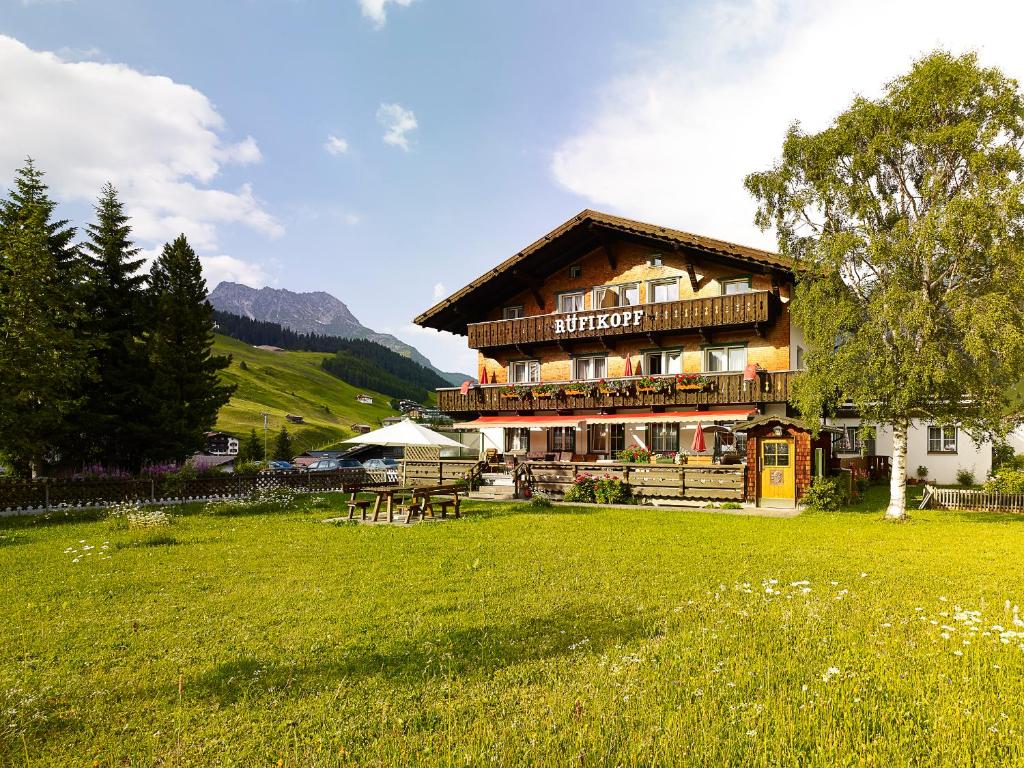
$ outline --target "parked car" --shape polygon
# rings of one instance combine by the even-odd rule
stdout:
[[[282,460],[273,460],[268,463],[269,470],[282,471],[292,470],[296,468],[291,462]]]
[[[362,464],[358,461],[354,459],[334,459],[324,458],[311,463],[307,468],[308,471],[332,471],[340,469],[353,468],[362,468]]]

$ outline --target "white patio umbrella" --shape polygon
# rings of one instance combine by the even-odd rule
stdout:
[[[406,419],[398,423],[342,441],[346,443],[365,444],[389,447],[430,446],[463,448],[462,444],[423,426],[409,419]]]

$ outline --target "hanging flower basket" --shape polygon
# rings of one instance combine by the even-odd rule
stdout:
[[[672,391],[675,387],[675,382],[674,378],[645,376],[636,381],[636,391],[639,393],[667,393]]]
[[[628,395],[632,387],[631,382],[620,380],[615,380],[609,381],[602,379],[598,381],[597,389],[600,394],[613,397],[618,396],[623,396]]]
[[[591,396],[594,391],[594,386],[590,384],[575,382],[564,386],[563,392],[566,397],[584,397]]]
[[[553,384],[542,384],[532,387],[532,393],[533,397],[539,399],[543,399],[555,397],[559,395],[562,389],[561,385]]]
[[[501,392],[501,397],[508,399],[528,399],[532,396],[531,388],[526,385],[511,385],[503,388]]]
[[[712,381],[709,377],[698,374],[677,374],[675,378],[675,387],[676,391],[702,391],[711,387]]]

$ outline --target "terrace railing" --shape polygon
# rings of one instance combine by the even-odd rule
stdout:
[[[751,327],[773,323],[781,310],[780,297],[767,290],[747,293],[672,301],[624,307],[605,308],[569,313],[556,313],[469,324],[467,331],[469,347],[475,349],[493,349],[577,339],[638,336],[675,331]]]
[[[745,495],[745,468],[741,465],[715,466],[699,466],[619,463],[603,464],[556,462],[527,462],[530,489],[562,496],[573,483],[577,475],[590,474],[599,477],[609,476],[629,484],[635,497],[644,500],[697,500],[742,501]]]
[[[475,386],[464,395],[458,388],[438,389],[438,409],[447,413],[510,413],[552,410],[576,410],[662,406],[734,405],[787,402],[797,371],[773,371],[762,373],[750,381],[745,381],[743,373],[703,374],[709,382],[699,387],[681,388],[672,386],[660,391],[649,391],[639,386],[640,378],[614,380],[628,383],[621,391],[612,391],[593,382],[578,383],[585,390],[584,394],[573,394],[575,382],[543,383],[561,390],[560,394],[545,394],[534,385],[522,385],[523,394],[515,394],[502,384]]]
[[[927,484],[922,499],[922,508],[954,510],[976,510],[1013,512],[1020,513],[1024,512],[1024,494],[1009,494],[973,489],[938,488]]]

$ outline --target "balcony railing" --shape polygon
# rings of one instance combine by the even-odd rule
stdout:
[[[518,393],[505,384],[485,385],[472,388],[464,396],[458,388],[438,389],[438,410],[458,414],[577,410],[663,406],[737,405],[787,402],[796,371],[762,372],[750,381],[744,381],[744,373],[700,374],[705,383],[676,383],[673,377],[660,377],[671,386],[661,385],[661,391],[647,391],[655,388],[642,386],[643,378],[609,380],[603,388],[596,382],[548,382],[538,385],[517,385]],[[621,391],[611,391],[614,387],[621,387]],[[580,387],[587,389],[578,395]]]
[[[781,302],[773,292],[760,291],[748,293],[682,300],[626,307],[607,308],[569,313],[556,313],[505,320],[468,324],[468,346],[474,349],[488,349],[591,338],[641,336],[661,332],[748,327],[773,323],[780,310]]]

